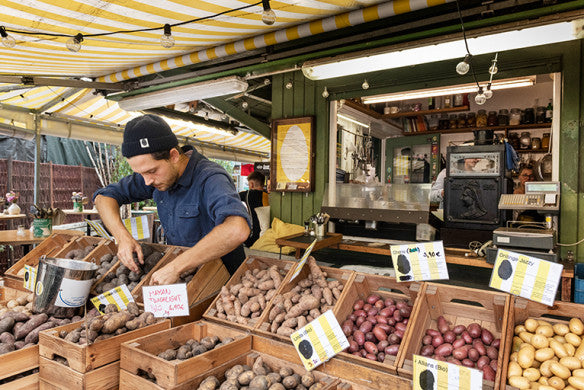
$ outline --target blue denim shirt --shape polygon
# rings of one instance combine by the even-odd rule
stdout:
[[[135,173],[122,179],[119,183],[111,184],[94,192],[94,198],[98,195],[102,195],[116,199],[120,205],[149,199],[153,199],[157,203],[158,213],[168,244],[191,247],[229,216],[240,216],[246,219],[251,229],[251,221],[247,210],[239,198],[232,179],[222,167],[193,150],[186,168],[182,175],[174,185],[166,191],[159,191],[153,187],[146,185],[142,176]]]

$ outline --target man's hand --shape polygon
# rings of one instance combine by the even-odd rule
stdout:
[[[117,255],[119,260],[127,267],[132,271],[136,272],[140,271],[138,265],[135,263],[133,254],[136,253],[140,264],[144,264],[143,255],[142,250],[140,245],[137,241],[132,238],[128,239],[122,240],[118,243],[118,250]]]
[[[150,280],[150,285],[166,285],[175,283],[179,278],[180,274],[176,271],[171,261],[171,263],[163,267],[157,271],[153,274]]]

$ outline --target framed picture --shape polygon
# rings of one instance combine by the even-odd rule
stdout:
[[[273,120],[271,137],[272,145],[270,176],[271,190],[281,192],[312,192],[314,179],[314,116],[279,119]]]

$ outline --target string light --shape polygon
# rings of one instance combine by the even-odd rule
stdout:
[[[466,54],[463,60],[464,61],[459,62],[456,67],[456,72],[461,75],[465,75],[470,69],[470,60],[472,56],[470,54]]]
[[[288,89],[292,89],[293,85],[294,84],[290,81],[289,81],[285,84],[285,88]]]
[[[493,94],[493,91],[491,89],[491,82],[489,82],[485,91],[484,90],[484,94],[486,98],[487,99],[488,99],[492,98]]]
[[[484,93],[483,91],[483,87],[479,87],[479,89],[477,94],[475,97],[475,103],[479,105],[482,105],[486,103],[487,98]]]
[[[174,46],[175,42],[174,38],[172,37],[171,28],[170,24],[165,24],[163,28],[164,32],[161,38],[161,46],[165,48],[171,48]]]
[[[276,19],[276,15],[270,6],[269,0],[262,0],[263,9],[262,18],[262,22],[267,25],[272,25],[275,23]]]
[[[71,51],[72,52],[78,52],[81,48],[81,43],[82,43],[84,39],[82,34],[78,33],[75,37],[71,37],[68,41],[67,39],[66,45],[67,49]]]
[[[1,40],[3,45],[9,48],[13,48],[16,44],[16,42],[14,38],[7,33],[5,28],[4,26],[0,26],[0,30]]]
[[[325,99],[329,97],[329,93],[326,86],[325,86],[323,91],[322,93],[322,97],[325,98]]]
[[[366,90],[370,87],[369,84],[366,79],[365,79],[363,83],[362,84],[362,89]]]

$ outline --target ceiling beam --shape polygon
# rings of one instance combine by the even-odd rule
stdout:
[[[235,135],[238,131],[236,128],[228,123],[211,119],[206,119],[188,112],[183,112],[161,107],[157,108],[154,108],[143,110],[144,112],[167,117],[180,120],[187,121],[193,123],[217,128],[231,133]]]
[[[228,102],[224,98],[218,97],[204,99],[204,101],[237,121],[248,127],[269,140],[271,135],[271,129],[268,125],[243,111],[236,106]]]
[[[0,83],[5,83],[23,85],[25,89],[28,86],[50,86],[63,87],[86,88],[102,90],[109,90],[122,91],[128,89],[126,83],[111,83],[88,81],[79,80],[75,79],[55,78],[40,77],[24,75],[25,76],[0,76]]]

